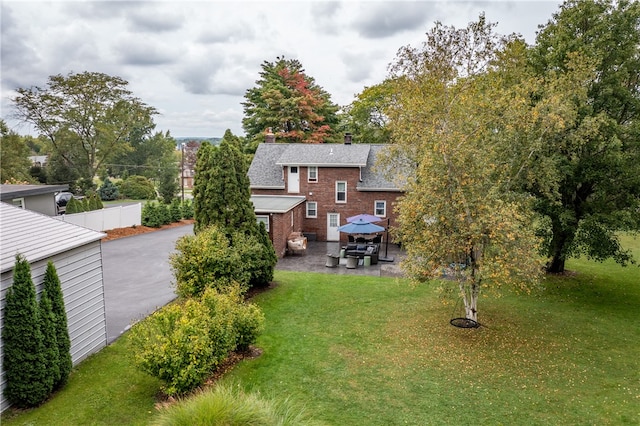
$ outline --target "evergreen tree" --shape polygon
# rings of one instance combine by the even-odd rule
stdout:
[[[170,211],[171,221],[174,222],[179,222],[182,218],[182,211],[181,207],[180,202],[177,198],[174,198],[171,202],[169,209]]]
[[[35,289],[32,279],[29,263],[23,256],[17,253],[13,276],[13,284],[7,291],[5,302],[4,325],[2,330],[3,348],[3,366],[7,382],[4,394],[10,402],[19,408],[33,407],[42,403],[49,396],[50,389],[47,385],[46,380],[47,375],[43,347],[43,338],[40,327],[39,315]]]
[[[250,198],[248,169],[245,157],[241,153],[238,142],[231,132],[227,130],[218,148],[203,144],[200,150],[196,166],[196,176],[202,177],[194,183],[195,216],[198,230],[215,223],[229,236],[236,231],[241,230],[249,234],[257,232],[257,221]],[[205,150],[200,158],[200,151]]]
[[[45,383],[49,393],[53,390],[54,386],[60,381],[60,359],[59,348],[57,343],[56,326],[56,319],[52,309],[52,304],[46,290],[43,290],[40,296],[39,309],[39,313],[40,325],[43,338],[43,352],[46,369]]]
[[[81,212],[85,211],[82,203],[74,197],[73,197],[67,202],[65,213],[68,214],[72,214]]]
[[[98,193],[103,201],[112,201],[118,199],[119,194],[118,187],[114,185],[110,178],[106,178],[102,184],[99,190],[98,188]]]
[[[197,231],[215,224],[227,237],[231,245],[235,244],[234,239],[238,239],[238,245],[247,239],[239,236],[254,237],[262,249],[250,252],[246,252],[243,261],[251,263],[251,276],[250,281],[251,285],[263,285],[271,280],[277,259],[273,246],[263,225],[262,229],[258,224],[253,205],[250,199],[250,194],[247,162],[240,149],[240,141],[227,129],[219,147],[214,148],[205,143],[200,149],[196,165],[196,180],[194,184],[194,204]]]
[[[59,360],[59,369],[60,373],[59,380],[54,384],[54,388],[61,388],[67,381],[72,368],[72,360],[70,350],[71,345],[67,322],[67,317],[61,284],[54,265],[52,262],[48,262],[43,284],[44,289],[51,300],[52,310],[55,317],[55,323],[56,341],[58,346]]]
[[[214,201],[216,197],[211,177],[211,169],[216,166],[211,159],[212,153],[214,149],[209,142],[204,141],[201,145],[197,152],[196,159],[195,174],[192,195],[193,193],[193,205],[195,222],[194,229],[195,233],[209,225],[212,221],[210,215],[210,208],[216,205]]]

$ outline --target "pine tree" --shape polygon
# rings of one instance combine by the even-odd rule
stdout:
[[[55,319],[56,340],[58,347],[60,376],[56,383],[54,383],[54,389],[62,387],[67,381],[72,368],[72,360],[70,350],[71,345],[67,322],[67,317],[61,284],[53,262],[48,262],[43,284],[44,289],[51,300],[52,309]]]
[[[45,383],[50,394],[56,383],[60,382],[60,366],[59,368],[60,359],[59,350],[57,342],[56,325],[56,317],[52,310],[52,304],[46,290],[43,290],[40,296],[39,309],[40,326],[43,337],[43,351],[46,368],[46,373]]]
[[[46,382],[47,375],[43,349],[43,337],[40,327],[38,304],[29,264],[23,256],[17,253],[13,276],[13,284],[7,291],[5,302],[4,323],[2,334],[4,355],[3,360],[3,366],[7,382],[4,394],[10,402],[19,408],[33,407],[39,405],[48,397],[50,390]]]
[[[195,224],[194,225],[194,233],[202,229],[211,224],[210,207],[214,204],[213,200],[215,196],[211,183],[211,169],[214,165],[211,160],[212,151],[214,150],[210,143],[205,141],[201,145],[196,154],[196,161],[194,182],[193,189],[193,204]]]

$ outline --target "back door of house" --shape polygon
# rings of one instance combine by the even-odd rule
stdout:
[[[327,241],[339,241],[340,237],[340,233],[338,229],[340,221],[340,213],[327,213]]]
[[[289,166],[288,171],[288,193],[299,193],[300,191],[299,172],[299,168],[296,166]]]

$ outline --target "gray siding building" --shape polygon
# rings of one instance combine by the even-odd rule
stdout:
[[[18,252],[30,263],[32,276],[38,295],[42,289],[42,284],[48,261],[53,261],[60,279],[68,318],[68,325],[71,341],[71,354],[74,365],[106,346],[107,341],[101,245],[100,240],[105,234],[54,219],[45,215],[25,210],[0,201],[0,329],[3,325],[6,290],[12,285],[15,257]],[[0,390],[4,390],[6,383],[3,369],[0,373]],[[4,411],[9,405],[2,395],[0,401],[0,411]],[[0,358],[2,355],[2,344],[0,340]]]

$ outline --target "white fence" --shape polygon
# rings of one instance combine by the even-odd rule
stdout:
[[[65,222],[71,223],[97,231],[104,231],[113,229],[137,226],[141,226],[141,217],[142,203],[132,204],[132,205],[108,207],[103,209],[73,214],[67,214],[54,217]]]

